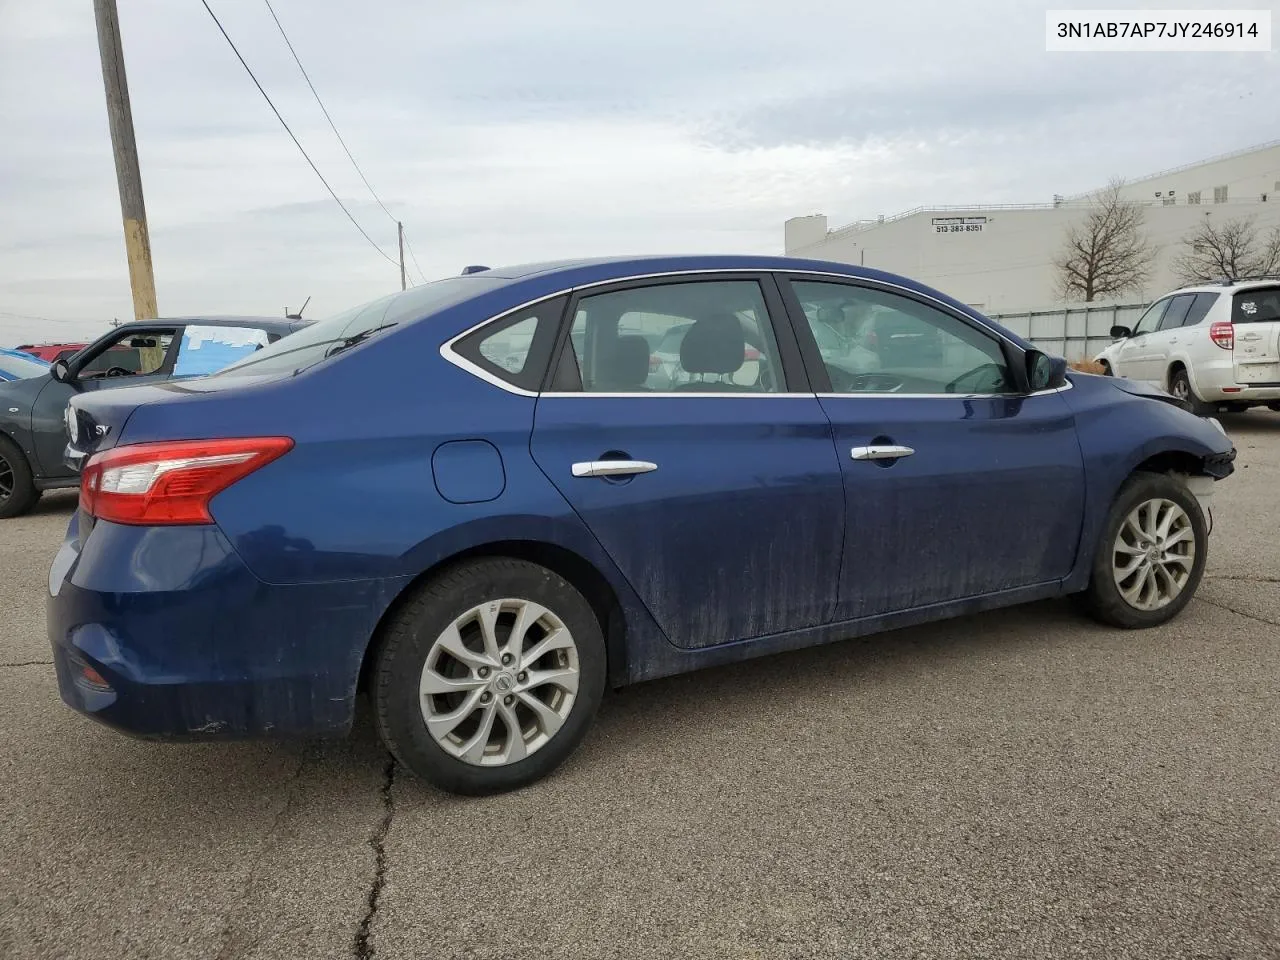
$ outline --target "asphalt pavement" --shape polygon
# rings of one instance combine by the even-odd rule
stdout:
[[[74,504],[74,494],[48,495],[36,514],[0,525],[0,958],[599,958],[1018,957],[1280,958],[1280,544],[1280,415],[1262,412],[1223,419],[1241,451],[1236,475],[1219,486],[1207,581],[1177,621],[1156,631],[1126,632],[1093,625],[1064,601],[1038,604],[640,685],[609,696],[585,745],[553,778],[513,795],[467,800],[437,793],[390,764],[364,716],[350,741],[192,745],[134,742],[74,714],[58,700],[44,628],[45,576]]]

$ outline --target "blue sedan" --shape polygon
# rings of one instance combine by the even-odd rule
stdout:
[[[68,415],[71,460],[82,463],[80,508],[50,571],[49,629],[62,699],[84,714],[141,737],[201,738],[346,732],[360,691],[367,691],[381,737],[402,765],[445,790],[476,794],[517,788],[552,772],[583,739],[607,687],[1047,597],[1077,593],[1093,616],[1121,628],[1153,627],[1179,614],[1204,574],[1214,482],[1232,473],[1235,450],[1218,422],[1189,414],[1174,397],[1132,381],[1080,374],[948,296],[901,277],[842,264],[755,256],[592,260],[477,270],[370,302],[294,334],[207,378],[76,395]],[[679,368],[672,377],[652,352],[676,330]]]

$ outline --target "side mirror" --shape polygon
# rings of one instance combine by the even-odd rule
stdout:
[[[1025,356],[1027,381],[1031,393],[1060,388],[1066,384],[1067,361],[1063,358],[1053,357],[1036,350],[1031,350]]]
[[[52,364],[50,370],[51,375],[54,380],[61,383],[70,383],[73,379],[69,366],[65,360],[59,359]]]
[[[1130,328],[1122,325],[1116,325],[1111,327],[1110,331],[1110,335],[1113,340],[1118,340],[1131,337],[1134,334]]]

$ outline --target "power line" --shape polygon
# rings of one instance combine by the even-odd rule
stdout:
[[[410,257],[416,268],[423,283],[429,282],[418,262],[410,242],[407,231],[405,233],[405,245],[409,252]]]
[[[300,151],[313,171],[348,218],[361,234],[383,258],[394,265],[398,266],[398,261],[386,253],[359,224],[320,172],[274,104],[228,34],[209,4],[207,0],[200,0],[205,8],[277,118]]]
[[[395,223],[396,219],[376,193],[358,164],[336,126],[296,52],[269,0],[264,1],[283,39],[334,134],[354,168],[375,201],[386,215]]]

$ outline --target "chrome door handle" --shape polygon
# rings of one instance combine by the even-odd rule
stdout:
[[[851,451],[851,457],[855,460],[894,460],[912,455],[915,451],[910,447],[898,445],[855,446]]]
[[[631,460],[605,460],[580,462],[572,464],[572,476],[577,477],[597,477],[624,476],[655,471],[658,465],[651,462]]]

